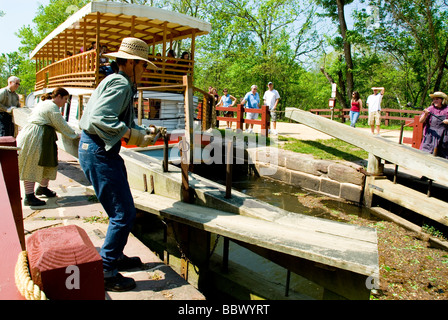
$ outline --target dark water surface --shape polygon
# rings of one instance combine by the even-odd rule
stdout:
[[[246,175],[241,175],[237,177],[233,177],[232,188],[265,202],[288,211],[338,221],[345,221],[338,218],[338,213],[342,212],[349,215],[357,215],[366,218],[370,218],[374,219],[369,209],[360,206],[349,202],[293,186],[274,180],[266,178]],[[225,181],[216,181],[225,185]]]

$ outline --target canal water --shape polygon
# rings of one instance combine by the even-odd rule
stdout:
[[[274,180],[253,175],[234,175],[232,183],[232,188],[250,196],[288,211],[336,221],[344,222],[346,220],[339,218],[339,213],[343,213],[349,215],[355,215],[367,218],[375,219],[368,208],[363,207],[350,203],[346,201],[296,187]],[[219,183],[225,184],[225,181],[218,180]]]

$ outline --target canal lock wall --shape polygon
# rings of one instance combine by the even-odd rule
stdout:
[[[247,153],[249,163],[252,163],[257,173],[261,176],[279,181],[294,186],[357,203],[362,203],[363,192],[365,181],[365,175],[359,170],[363,167],[357,164],[345,161],[334,161],[315,159],[312,155],[296,153],[291,151],[268,147],[248,148]]]

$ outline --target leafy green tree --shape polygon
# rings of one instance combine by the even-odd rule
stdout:
[[[21,39],[21,46],[18,50],[26,55],[30,54],[39,43],[50,33],[76,11],[91,1],[87,0],[51,0],[47,6],[40,5],[37,11],[36,16],[33,20],[35,26],[26,25],[19,29],[17,36]]]
[[[212,33],[206,37],[201,37],[197,43],[197,48],[200,52],[197,57],[195,77],[198,86],[206,88],[211,85],[221,89],[225,87],[236,97],[243,97],[252,84],[257,84],[262,96],[268,82],[272,81],[282,97],[280,107],[280,111],[287,105],[293,105],[301,101],[303,90],[298,89],[301,84],[301,78],[305,73],[303,65],[315,52],[322,42],[315,27],[316,23],[315,6],[307,1],[277,1],[267,0],[256,2],[241,0],[219,0],[209,4],[205,18],[212,24]]]
[[[316,3],[320,5],[325,11],[323,15],[331,19],[331,21],[337,25],[339,36],[336,36],[330,43],[336,51],[344,52],[339,57],[338,69],[336,70],[337,80],[334,80],[335,76],[328,72],[327,71],[325,66],[321,67],[321,71],[326,77],[330,83],[335,83],[338,85],[336,94],[336,98],[343,108],[348,108],[348,102],[354,89],[354,76],[353,72],[354,68],[354,64],[352,56],[352,45],[350,37],[350,32],[347,27],[345,16],[345,6],[353,2],[353,0],[316,0]]]
[[[363,22],[359,26],[365,34],[367,43],[386,56],[390,57],[389,61],[393,60],[396,67],[402,71],[401,76],[405,78],[402,89],[402,97],[406,100],[421,106],[429,103],[428,94],[432,92],[441,90],[446,81],[445,70],[447,66],[448,46],[448,26],[447,21],[448,17],[447,6],[444,1],[426,0],[385,0],[381,1],[373,0],[368,2],[371,7],[377,9],[378,19],[378,26],[369,29]],[[363,13],[359,13],[359,20],[364,21],[366,17]]]

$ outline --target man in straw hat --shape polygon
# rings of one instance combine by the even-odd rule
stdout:
[[[79,161],[82,169],[94,188],[96,195],[109,216],[109,224],[105,240],[100,252],[103,262],[105,290],[118,291],[125,291],[133,289],[136,285],[134,279],[122,276],[118,271],[141,266],[141,260],[137,257],[126,257],[123,252],[136,215],[133,199],[127,179],[127,174],[123,159],[119,155],[122,137],[130,145],[145,147],[155,142],[157,136],[166,133],[166,129],[153,126],[149,128],[138,127],[134,121],[133,98],[136,92],[136,87],[148,65],[157,70],[157,67],[147,60],[148,54],[148,45],[142,40],[135,38],[124,38],[118,51],[104,55],[110,58],[116,59],[119,69],[118,73],[110,75],[104,79],[94,91],[85,109],[79,124],[82,131],[79,147]]]
[[[369,96],[366,102],[368,109],[368,124],[370,125],[372,134],[376,133],[375,132],[375,124],[377,133],[378,136],[380,131],[381,117],[381,102],[385,91],[384,87],[372,87],[373,94]]]

